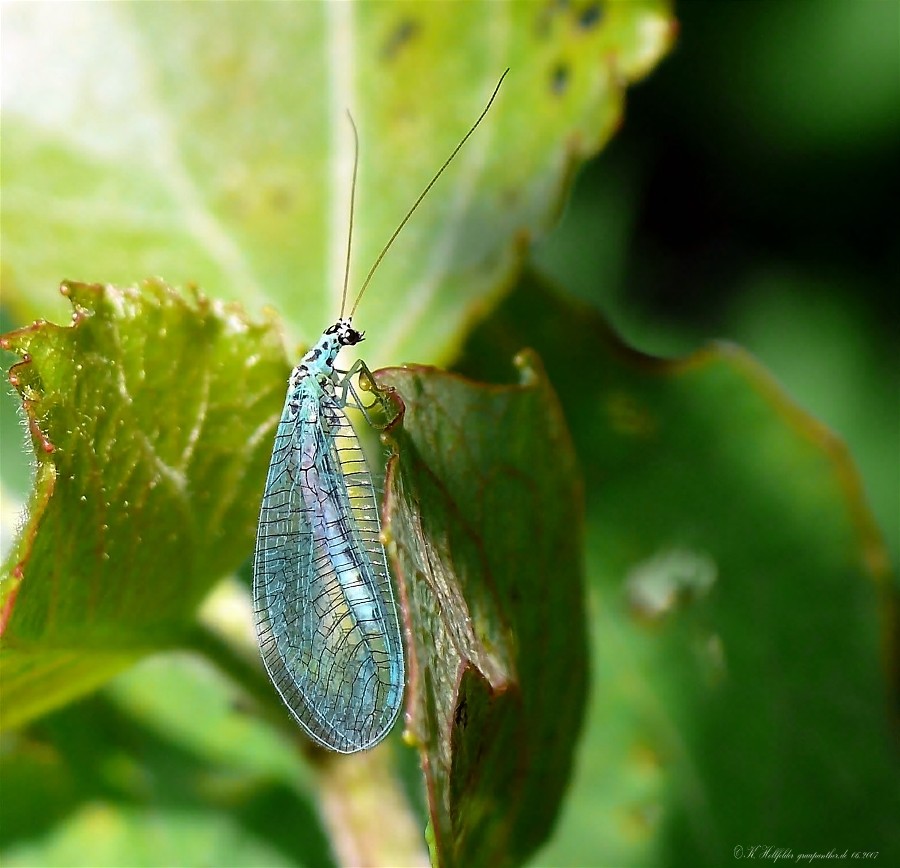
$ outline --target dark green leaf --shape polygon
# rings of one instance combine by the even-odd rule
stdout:
[[[404,420],[390,432],[396,455],[389,466],[386,499],[386,529],[413,651],[409,662],[408,733],[420,749],[429,797],[433,859],[441,865],[517,864],[534,850],[551,831],[572,764],[586,695],[586,645],[582,582],[582,492],[571,443],[555,397],[535,356],[520,358],[521,384],[516,386],[484,386],[427,368],[388,369],[380,381],[395,388],[405,408]]]
[[[526,281],[469,345],[469,365],[483,374],[491,359],[526,344],[545,353],[551,378],[559,389],[587,480],[588,573],[591,581],[594,690],[581,762],[557,841],[540,855],[547,864],[726,864],[737,845],[772,844],[810,852],[878,850],[888,862],[900,855],[898,765],[892,716],[896,607],[885,550],[862,496],[858,475],[844,447],[831,433],[793,404],[761,366],[735,345],[714,345],[678,362],[655,359],[624,347],[591,310],[561,300],[534,281]]]

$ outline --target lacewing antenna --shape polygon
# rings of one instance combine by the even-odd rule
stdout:
[[[357,174],[358,168],[359,140],[357,128],[352,115],[348,110],[347,115],[353,131],[354,139],[354,157],[349,216],[349,224],[345,262],[345,269],[340,314],[339,318],[343,320],[348,288],[354,219]]]
[[[489,100],[479,116],[423,190],[382,249],[368,273],[356,297],[348,318],[352,319],[356,309],[372,278],[388,251],[419,205],[485,117],[495,99],[504,79],[509,71],[508,67],[499,79]],[[351,234],[352,226],[353,196],[351,198]],[[354,163],[354,189],[356,174],[356,157]],[[348,264],[349,262],[349,238],[348,240]],[[342,318],[344,306],[342,301]],[[356,129],[354,124],[354,134]]]

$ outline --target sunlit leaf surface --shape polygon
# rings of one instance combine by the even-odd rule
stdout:
[[[63,288],[75,312],[70,327],[40,323],[3,337],[3,347],[23,357],[9,375],[25,404],[38,466],[27,522],[5,564],[0,590],[3,618],[3,726],[21,722],[95,686],[143,653],[182,642],[201,598],[218,578],[237,567],[252,548],[252,531],[287,369],[278,334],[271,325],[253,325],[235,308],[197,296],[188,297],[156,282],[131,289],[67,283]]]
[[[352,286],[357,287],[391,232],[479,113],[504,69],[511,69],[490,115],[404,232],[359,311],[358,324],[369,331],[369,364],[442,361],[460,341],[465,324],[488,307],[518,263],[523,243],[553,221],[570,174],[580,160],[596,151],[620,123],[624,87],[650,70],[670,43],[674,32],[667,4],[652,0],[625,3],[543,4],[428,3],[18,4],[4,10],[4,120],[3,199],[4,301],[20,319],[65,314],[50,291],[63,278],[128,284],[154,274],[176,283],[195,282],[212,295],[243,300],[252,311],[270,303],[286,319],[291,336],[310,343],[339,313],[354,147],[346,110],[355,116],[361,144]]]

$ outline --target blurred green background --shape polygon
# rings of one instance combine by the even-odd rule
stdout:
[[[597,306],[628,341],[648,352],[676,356],[714,338],[735,340],[757,355],[797,401],[847,442],[864,478],[867,496],[888,542],[895,565],[900,557],[900,374],[897,333],[900,316],[900,162],[900,6],[892,2],[782,2],[710,3],[694,1],[677,6],[680,31],[676,47],[655,74],[629,93],[624,126],[603,154],[581,172],[562,224],[534,250],[534,260],[564,286]]]
[[[536,865],[727,864],[738,846],[878,851],[880,865],[900,856],[892,820],[898,814],[896,696],[884,684],[893,673],[872,614],[889,612],[884,599],[869,599],[864,569],[841,560],[861,541],[831,517],[812,512],[811,528],[762,530],[768,513],[780,529],[798,514],[805,491],[778,492],[779,444],[746,455],[741,430],[770,432],[757,407],[728,399],[741,391],[741,377],[684,388],[688,398],[671,395],[654,372],[642,380],[639,367],[606,375],[616,362],[589,326],[574,349],[559,332],[543,341],[531,322],[519,330],[545,354],[586,467],[594,689],[577,776],[554,839],[533,859]],[[900,249],[896,204],[900,195],[900,6],[889,0],[691,2],[676,7],[681,32],[673,50],[649,79],[628,92],[624,126],[601,155],[579,172],[559,226],[531,249],[534,268],[605,316],[628,343],[647,353],[677,357],[720,337],[738,342],[759,358],[795,401],[846,441],[889,552],[894,584],[900,553],[900,375],[896,346]],[[208,664],[186,654],[148,659],[96,695],[42,719],[25,731],[3,737],[0,849],[6,864],[121,864],[125,855],[134,864],[328,864],[332,857],[317,811],[314,781],[286,738],[245,713],[240,694]],[[665,456],[640,443],[618,453],[601,420],[601,397],[628,388],[623,414],[640,430],[643,408],[668,408],[676,422],[692,400],[723,407],[720,438],[692,443],[722,462],[691,464],[691,448]],[[622,561],[644,564],[627,577],[648,595],[646,577],[676,575],[698,599],[718,580],[717,597],[680,623],[630,624],[621,617]],[[695,535],[661,530],[663,564],[628,537],[628,528],[654,524],[646,505],[675,495],[692,493],[682,510]],[[564,323],[570,308],[553,309],[524,282],[485,328],[516,334],[515,316]],[[704,553],[705,529],[724,515],[728,498],[754,506],[729,518],[718,572]],[[424,824],[423,798],[414,754],[395,743],[407,794]],[[765,600],[741,595],[725,569],[728,550],[745,561]],[[697,659],[710,686],[730,670],[732,691],[714,697],[696,677]],[[3,461],[4,488],[24,487],[25,468]],[[774,575],[799,578],[790,588],[766,586]],[[684,417],[686,440],[698,436],[695,417]],[[833,583],[814,584],[819,570],[833,569]],[[675,471],[684,460],[693,489]],[[3,448],[21,434],[7,425]],[[754,615],[748,624],[733,617],[742,609]],[[597,398],[597,413],[577,406]]]
[[[717,338],[738,342],[762,361],[794,400],[846,442],[888,548],[894,589],[900,560],[900,369],[897,340],[900,309],[900,5],[839,2],[679,3],[680,35],[673,52],[650,78],[629,93],[623,128],[604,153],[581,172],[560,226],[533,251],[537,266],[605,315],[632,346],[663,356],[681,355]],[[679,713],[688,687],[677,659],[690,631],[673,647],[657,634],[654,652],[618,632],[614,611],[618,584],[608,574],[608,555],[589,547],[594,623],[594,694],[576,793],[559,833],[543,854],[547,864],[590,862],[585,839],[579,847],[565,836],[611,816],[610,828],[592,834],[599,865],[645,860],[645,864],[729,864],[758,844],[799,854],[873,850],[889,862],[898,858],[898,837],[888,831],[898,810],[896,648],[881,646],[889,685],[881,706],[888,715],[886,753],[869,765],[857,742],[886,738],[865,727],[858,740],[849,721],[835,724],[830,748],[824,704],[802,722],[788,697],[803,683],[839,703],[848,691],[860,697],[878,684],[842,670],[852,618],[837,584],[826,586],[822,559],[830,533],[823,522],[808,536],[809,557],[768,550],[772,524],[795,523],[806,510],[797,503],[781,514],[774,491],[800,481],[771,455],[756,467],[749,451],[743,456],[744,478],[718,506],[723,532],[732,513],[767,487],[770,493],[753,522],[729,528],[755,566],[744,580],[776,584],[768,608],[747,596],[734,630],[749,630],[744,684],[730,698],[734,716],[719,716],[701,700],[687,726]],[[586,461],[590,539],[598,540],[604,523],[618,525],[614,468]],[[660,792],[690,817],[687,833],[669,813],[664,845],[652,840]],[[624,694],[633,712],[629,737],[616,741],[615,698]],[[603,442],[584,419],[573,422],[576,440]],[[649,489],[664,499],[669,476],[661,465]],[[582,353],[581,387],[601,376]],[[826,780],[835,773],[845,780],[845,806]],[[629,795],[603,801],[612,775]],[[653,523],[653,494],[633,520]],[[713,463],[700,487],[728,479]],[[806,654],[819,659],[821,681],[801,662]],[[723,610],[715,621],[729,647],[728,616]],[[686,525],[698,522],[703,496],[699,494]],[[773,564],[787,555],[792,563],[778,579]],[[725,435],[741,448],[740,421]],[[803,819],[797,795],[819,815]],[[681,735],[669,742],[664,731],[673,723]],[[634,746],[634,732],[646,735],[645,750]],[[733,654],[728,664],[735,679],[741,665]],[[692,758],[673,774],[683,750]],[[705,570],[694,565],[685,573],[699,579]],[[725,390],[722,415],[733,414]],[[897,630],[881,600],[888,630]],[[727,556],[718,551],[720,569],[726,574]],[[788,731],[801,727],[794,746]]]

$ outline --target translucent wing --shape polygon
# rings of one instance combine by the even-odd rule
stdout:
[[[404,684],[403,657],[399,625],[382,542],[375,490],[357,436],[341,407],[315,383],[305,379],[289,392],[276,437],[261,508],[255,552],[253,594],[257,630],[264,663],[278,691],[297,720],[316,741],[333,750],[346,753],[369,748],[386,735],[399,712]]]

